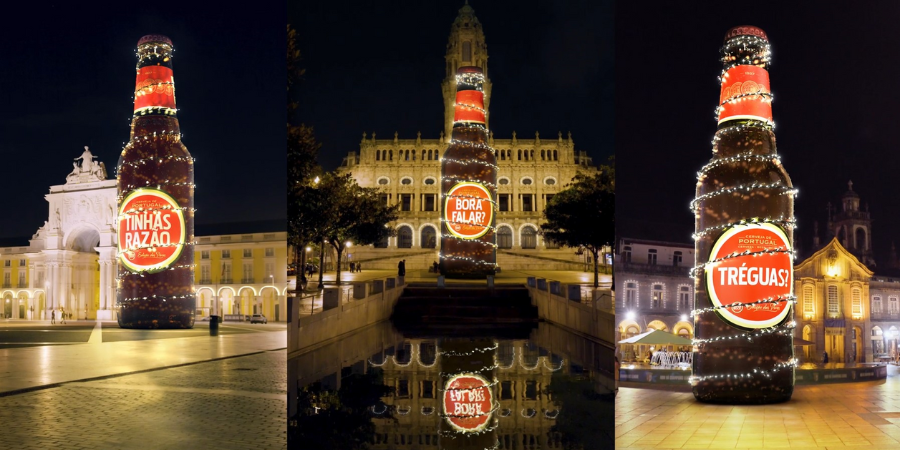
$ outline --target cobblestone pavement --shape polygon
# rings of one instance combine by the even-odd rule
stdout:
[[[58,387],[0,398],[0,449],[173,449],[214,448],[218,450],[245,449],[286,449],[286,352],[281,350],[87,382],[71,382]]]
[[[853,447],[866,447],[872,449],[900,449],[900,368],[890,365],[886,381],[805,386],[796,386],[791,400],[782,404],[751,406],[710,405],[697,402],[690,392],[677,392],[652,389],[620,388],[616,402],[616,448],[646,448],[661,449],[692,448],[729,449],[806,448],[833,449]]]

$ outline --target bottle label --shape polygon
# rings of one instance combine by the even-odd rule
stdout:
[[[472,373],[464,373],[451,377],[445,385],[443,400],[443,409],[447,420],[453,428],[464,433],[478,432],[484,429],[488,423],[494,407],[492,394],[489,384],[482,376]]]
[[[153,66],[145,66],[138,69],[135,87],[134,100],[134,111],[137,112],[144,109],[151,108],[163,108],[175,110],[175,103],[173,73],[172,69],[168,67],[155,65]]]
[[[454,122],[485,124],[485,113],[483,99],[483,92],[476,90],[457,91],[455,107]]]
[[[763,68],[751,65],[738,65],[730,69],[723,75],[720,96],[720,102],[718,124],[728,120],[751,119],[773,123],[768,72]]]
[[[182,209],[171,196],[160,190],[148,188],[141,188],[133,191],[123,199],[118,214],[118,238],[119,258],[123,265],[135,272],[143,271],[154,272],[165,270],[180,256],[185,244],[185,222]]]
[[[785,299],[793,294],[793,263],[792,250],[787,237],[782,229],[772,224],[755,224],[746,226],[740,225],[728,229],[716,242],[710,254],[709,261],[722,260],[705,266],[706,285],[710,300],[721,318],[732,325],[744,329],[755,329],[771,327],[781,322],[790,312],[791,301],[759,302],[768,300]],[[725,307],[737,303],[738,305]]]
[[[491,193],[484,185],[473,182],[461,182],[452,187],[446,195],[444,207],[444,220],[447,224],[449,232],[462,239],[473,239],[483,236],[490,228],[493,221],[493,206]]]

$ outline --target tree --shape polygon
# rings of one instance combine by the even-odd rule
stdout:
[[[614,157],[610,157],[610,166],[601,165],[599,173],[592,175],[578,174],[566,188],[553,197],[544,210],[545,223],[541,225],[541,234],[548,240],[571,247],[583,247],[592,253],[594,265],[594,287],[599,288],[599,274],[598,259],[603,246],[611,244],[615,238],[615,204]]]
[[[317,187],[320,191],[317,198],[326,203],[322,209],[326,214],[327,220],[323,225],[323,236],[336,251],[336,283],[340,283],[341,256],[349,241],[353,245],[369,245],[374,244],[394,234],[394,230],[387,225],[398,218],[398,205],[389,206],[384,203],[377,188],[365,188],[358,185],[349,174],[324,174]]]
[[[310,219],[315,222],[316,218],[305,215],[302,207],[313,183],[313,178],[321,169],[317,166],[316,161],[320,144],[316,141],[313,128],[302,124],[295,125],[291,123],[292,117],[298,105],[291,97],[291,89],[298,83],[305,71],[299,67],[300,53],[296,46],[296,31],[288,24],[287,29],[287,89],[288,93],[287,108],[287,165],[288,231],[288,243],[295,248],[295,258],[294,265],[299,283],[306,282],[305,273],[302,269],[305,265],[303,248],[316,237],[310,226]]]

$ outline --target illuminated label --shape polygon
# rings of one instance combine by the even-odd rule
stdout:
[[[118,244],[120,261],[131,271],[148,271],[153,272],[163,270],[180,257],[185,241],[185,223],[182,209],[172,197],[160,190],[145,188],[132,191],[122,202],[118,214]]]
[[[483,235],[489,230],[493,220],[493,208],[492,197],[488,189],[479,183],[469,182],[461,182],[452,187],[446,196],[444,208],[444,219],[447,223],[449,231],[457,237],[465,239],[474,239]]]
[[[454,122],[476,123],[485,124],[485,114],[483,100],[483,92],[476,90],[466,90],[457,92],[454,118]]]
[[[147,108],[160,107],[175,110],[175,102],[173,74],[172,69],[167,67],[154,65],[155,66],[145,66],[138,69],[135,87],[134,100],[134,112]]]
[[[771,103],[771,96],[761,94],[770,94],[768,73],[765,69],[752,65],[738,65],[728,70],[723,77],[720,96],[719,123],[729,120],[752,119],[764,121],[769,123],[773,123]]]
[[[731,257],[707,266],[705,270],[707,289],[713,305],[718,307],[738,303],[742,305],[718,309],[718,314],[727,322],[740,328],[751,329],[771,327],[781,322],[789,313],[791,303],[787,301],[772,303],[749,304],[757,301],[793,295],[793,276],[792,253],[774,252],[767,254]],[[710,255],[710,261],[727,257],[736,253],[792,249],[786,235],[780,228],[770,223],[732,227],[718,239]]]
[[[454,429],[464,432],[478,432],[485,428],[493,411],[493,399],[489,384],[484,378],[476,374],[466,373],[451,377],[445,385],[443,399],[443,408],[446,419]]]

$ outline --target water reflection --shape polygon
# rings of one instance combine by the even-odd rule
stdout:
[[[289,360],[289,442],[291,447],[343,449],[508,449],[512,450],[613,448],[614,403],[607,387],[613,371],[613,349],[545,323],[522,336],[493,337],[475,329],[468,337],[449,337],[420,330],[404,335],[385,322]]]

